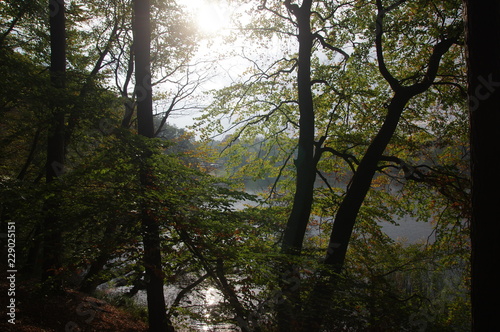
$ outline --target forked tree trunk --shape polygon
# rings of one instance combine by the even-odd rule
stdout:
[[[382,8],[381,1],[377,1],[378,7],[378,12],[376,24],[376,45],[378,66],[381,74],[390,85],[394,93],[388,106],[386,116],[380,129],[372,141],[360,162],[345,196],[342,201],[335,218],[324,264],[331,266],[335,272],[340,272],[344,264],[345,257],[352,232],[362,204],[370,188],[372,180],[384,151],[392,138],[399,122],[402,113],[408,102],[414,97],[427,91],[434,82],[443,56],[457,40],[459,32],[453,35],[451,31],[449,36],[436,44],[431,55],[428,60],[423,80],[410,86],[404,86],[390,73],[385,64],[383,52],[383,19],[390,9]]]
[[[302,331],[320,331],[335,285],[337,276],[343,268],[350,239],[361,207],[370,188],[374,174],[386,148],[393,136],[407,103],[414,97],[428,90],[434,81],[436,77],[442,57],[457,40],[458,36],[450,36],[435,45],[427,64],[427,70],[423,80],[410,86],[404,86],[388,71],[384,60],[382,42],[384,16],[389,11],[381,6],[381,2],[377,1],[378,5],[376,40],[377,58],[380,72],[393,89],[394,94],[387,108],[386,116],[381,127],[364,154],[336,214],[324,263],[326,267],[322,280],[316,285],[311,295],[306,312],[309,324],[302,324],[309,327]]]

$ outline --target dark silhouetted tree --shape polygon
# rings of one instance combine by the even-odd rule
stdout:
[[[472,290],[471,294],[472,308],[473,331],[494,331],[498,329],[498,317],[500,313],[500,305],[498,301],[500,294],[499,280],[500,272],[496,265],[500,258],[500,243],[497,238],[500,233],[500,223],[498,211],[500,180],[497,169],[500,162],[500,147],[498,135],[498,126],[500,119],[500,39],[498,32],[500,28],[500,1],[476,1],[466,0],[466,33],[470,130],[472,185],[472,208],[471,231],[472,253]]]
[[[65,161],[65,145],[64,141],[65,131],[65,118],[66,110],[64,106],[64,92],[60,93],[65,89],[66,55],[65,0],[59,0],[57,1],[49,1],[50,27],[50,78],[54,93],[50,96],[51,104],[51,113],[48,132],[47,146],[46,179],[47,184],[51,184],[56,179],[63,174]],[[61,265],[60,258],[62,245],[61,224],[60,216],[58,214],[58,201],[60,198],[57,193],[48,198],[44,207],[46,214],[45,220],[42,226],[43,239],[42,260],[42,279],[47,279],[52,276],[54,276]]]
[[[137,114],[138,134],[150,139],[154,138],[153,98],[151,80],[151,58],[150,54],[151,42],[151,25],[150,18],[151,4],[149,0],[134,0],[134,40],[135,70],[137,105]],[[164,283],[161,254],[161,245],[159,221],[155,216],[153,210],[148,207],[148,201],[144,200],[141,213],[144,250],[144,263],[145,271],[149,327],[149,331],[174,331],[172,325],[167,316],[163,289]],[[142,158],[140,173],[140,179],[144,194],[153,189],[154,185],[152,180],[153,174],[148,160],[153,152],[147,148],[139,158]]]

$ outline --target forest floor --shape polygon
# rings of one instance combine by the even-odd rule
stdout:
[[[142,331],[147,331],[147,324],[140,319],[127,312],[104,301],[74,290],[68,289],[47,295],[42,295],[36,289],[36,283],[16,280],[15,296],[8,295],[9,282],[5,273],[1,273],[0,285],[2,313],[0,321],[0,331],[40,332],[42,331],[53,332],[66,331],[64,332],[123,331],[129,332]],[[10,309],[6,308],[11,298],[15,298],[15,325],[8,322],[10,318],[8,314]]]

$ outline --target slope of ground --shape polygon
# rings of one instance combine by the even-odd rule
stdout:
[[[16,280],[14,297],[10,296],[8,292],[10,284],[6,275],[2,272],[0,283],[2,314],[0,322],[0,331],[40,332],[45,331],[55,332],[64,331],[69,332],[114,331],[118,332],[123,331],[129,332],[142,331],[147,331],[147,325],[139,319],[121,309],[115,307],[104,301],[70,289],[44,296],[40,295],[33,283],[28,283]],[[10,323],[7,306],[11,298],[15,298],[15,325]]]

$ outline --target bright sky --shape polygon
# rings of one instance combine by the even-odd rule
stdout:
[[[240,74],[249,64],[242,65],[241,59],[237,60],[227,55],[238,48],[242,48],[241,43],[225,43],[223,37],[228,36],[235,27],[232,21],[232,15],[238,9],[231,5],[225,0],[178,0],[179,4],[185,6],[187,11],[194,14],[195,22],[203,33],[206,34],[207,39],[200,48],[198,53],[193,62],[222,58],[217,63],[212,66],[210,75],[211,77],[200,89],[199,96],[204,91],[216,88],[221,88],[228,84]],[[168,121],[179,127],[185,127],[193,124],[193,118],[196,114],[190,114],[183,116],[174,116]]]
[[[203,90],[208,90],[217,88],[221,88],[228,85],[246,70],[252,64],[241,56],[244,52],[246,56],[265,61],[264,58],[278,59],[283,57],[283,52],[285,47],[282,41],[271,39],[268,44],[272,46],[269,49],[263,50],[256,45],[244,38],[237,38],[228,42],[222,37],[227,37],[236,27],[235,18],[237,17],[239,23],[245,23],[251,19],[245,16],[245,9],[242,5],[236,6],[227,0],[178,0],[178,3],[186,7],[187,11],[194,14],[195,20],[199,27],[208,37],[207,41],[200,47],[198,55],[195,57],[194,62],[202,60],[221,58],[212,67],[212,73],[213,77],[204,84],[200,89],[200,95]],[[193,118],[197,116],[195,113],[183,116],[174,116],[168,122],[179,127],[185,127],[193,124]]]
[[[184,6],[191,12],[195,13],[196,21],[197,24],[201,30],[210,35],[224,34],[224,30],[231,29],[231,17],[234,7],[232,9],[227,1],[223,0],[178,0],[179,4]]]

